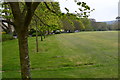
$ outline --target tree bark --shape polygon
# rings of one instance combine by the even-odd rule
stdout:
[[[48,36],[50,34],[49,27],[48,29]]]
[[[41,36],[43,36],[42,33],[43,35],[42,31],[40,31],[41,41],[43,41],[43,37]]]
[[[44,29],[43,34],[45,40],[46,36],[45,38],[46,31]]]
[[[46,38],[44,33],[44,40]]]
[[[19,51],[20,58],[21,70],[21,75],[23,80],[31,80],[30,69],[30,63],[28,51],[28,36],[26,31],[25,31],[23,32],[18,33],[18,37],[19,49],[20,53]]]
[[[39,52],[38,47],[38,36],[37,25],[36,26],[36,52]]]
[[[36,24],[36,52],[39,52],[38,47],[38,26],[37,28],[38,24],[37,26],[37,20],[36,19],[34,20]]]

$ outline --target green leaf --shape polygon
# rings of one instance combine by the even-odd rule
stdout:
[[[84,12],[84,15],[86,15],[86,12]]]
[[[81,11],[84,11],[80,8],[77,8]]]
[[[90,7],[88,6],[86,6],[86,9],[90,10]]]
[[[81,2],[78,2],[77,5],[81,5]]]
[[[86,5],[86,3],[84,2],[82,2],[82,7],[85,7]]]

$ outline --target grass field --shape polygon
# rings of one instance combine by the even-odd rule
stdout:
[[[70,33],[48,36],[42,43],[39,38],[39,53],[36,53],[35,48],[35,38],[29,38],[29,48],[31,64],[31,72],[32,78],[116,78],[118,75],[118,32],[112,31],[106,31],[102,32],[88,32]],[[20,78],[20,74],[19,57],[18,49],[17,38],[16,40],[12,40],[3,42],[2,47],[3,52],[2,56],[3,64],[3,73],[2,77],[5,78]]]
[[[0,80],[1,80],[2,76],[2,43],[0,41]],[[1,35],[0,33],[0,37],[1,39]]]

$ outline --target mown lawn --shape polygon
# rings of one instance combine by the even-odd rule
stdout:
[[[102,32],[87,32],[71,33],[61,34],[49,36],[43,41],[41,42],[39,38],[39,53],[36,53],[35,49],[35,38],[29,38],[29,48],[31,64],[31,72],[32,78],[116,78],[118,75],[118,32],[112,31],[106,31]],[[16,40],[12,40],[4,42],[3,42],[2,47],[3,53],[2,51],[3,69],[3,78],[20,78],[20,74],[19,57],[18,49],[17,38]]]
[[[2,43],[0,41],[0,80],[2,77]],[[1,34],[0,37],[1,39]]]

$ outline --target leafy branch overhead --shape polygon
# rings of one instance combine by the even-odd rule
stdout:
[[[75,1],[76,5],[79,7],[77,11],[75,11],[75,13],[79,18],[88,17],[90,16],[90,12],[94,11],[95,9],[90,10],[92,9],[84,2],[79,2],[76,0]],[[66,6],[65,9],[67,12],[68,13],[70,13],[68,8]]]
[[[78,13],[77,15],[72,13],[70,13],[68,8],[64,8],[67,10],[67,14],[63,13],[60,12],[59,4],[54,2],[41,2],[39,6],[38,7],[38,8],[35,13],[36,14],[34,14],[36,18],[35,19],[37,18],[40,22],[39,24],[42,26],[38,26],[41,30],[45,28],[47,29],[47,28],[43,26],[48,26],[46,27],[53,29],[51,30],[56,29],[58,29],[61,27],[58,28],[57,27],[59,23],[60,25],[60,26],[64,27],[62,26],[63,24],[63,19],[67,20],[65,22],[67,21],[68,22],[66,23],[71,25],[71,28],[75,28],[75,25],[73,21],[75,20],[76,21],[81,25],[81,28],[85,28],[85,27],[81,21],[80,20],[79,18],[78,20]],[[89,6],[84,6],[87,4],[80,2],[76,3],[79,5],[83,4],[84,7],[88,8],[89,11]],[[56,28],[52,28],[54,27],[53,24],[57,25]],[[87,12],[82,12],[86,15],[87,15]],[[58,23],[56,23],[57,20]],[[62,24],[61,26],[61,22]]]
[[[90,16],[90,12],[94,11],[95,9],[90,10],[92,9],[84,2],[76,2],[78,6],[82,7],[80,8],[78,8],[80,12],[75,11],[80,18],[83,17],[89,17]]]

